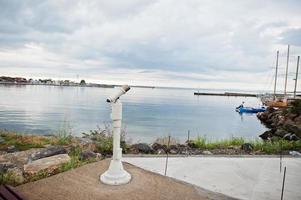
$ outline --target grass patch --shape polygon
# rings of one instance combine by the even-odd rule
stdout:
[[[203,150],[222,149],[233,148],[233,146],[240,146],[245,143],[250,143],[253,147],[253,151],[269,154],[277,154],[283,151],[293,151],[291,150],[301,151],[301,141],[289,141],[282,139],[278,139],[271,141],[265,141],[261,139],[249,140],[239,137],[232,137],[228,139],[223,139],[219,140],[211,141],[206,138],[206,136],[198,136],[197,139],[193,141],[195,147],[199,148]]]
[[[113,147],[113,129],[111,125],[109,124],[104,124],[104,128],[99,127],[98,126],[96,130],[90,130],[90,132],[88,133],[82,133],[84,136],[85,137],[92,139],[95,143],[96,144],[97,152],[101,152],[104,155],[112,155]],[[128,147],[125,141],[125,136],[126,132],[125,129],[121,129],[121,133],[120,138],[121,138],[120,145],[124,153],[127,151]]]
[[[0,144],[0,150],[5,150],[8,148],[6,147],[12,146],[14,145],[17,149],[21,151],[26,150],[33,148],[42,148],[44,145],[54,143],[53,138],[43,136],[31,135],[27,135],[21,134],[14,132],[0,130],[0,135],[4,140],[4,142]]]
[[[55,145],[68,145],[72,143],[73,138],[70,129],[69,129],[64,126],[64,128],[59,129],[56,135],[52,136],[32,135],[28,134],[24,134],[16,132],[3,130],[0,130],[0,137],[4,139],[4,142],[0,143],[0,152],[1,150],[5,151],[10,146],[14,146],[20,151],[22,151],[34,148],[42,148],[46,145],[48,144]]]
[[[244,138],[234,137],[227,139],[214,140],[209,140],[205,137],[207,136],[198,136],[196,140],[193,141],[194,145],[198,148],[203,149],[208,149],[208,150],[212,149],[216,149],[227,148],[235,146],[239,146],[247,142],[245,140]]]
[[[67,145],[71,143],[72,141],[72,129],[70,125],[67,121],[64,121],[63,125],[60,127],[56,134],[56,144],[61,145]]]
[[[18,179],[14,173],[12,172],[3,172],[5,173],[0,173],[0,185],[6,184],[9,185],[14,185],[12,186],[17,185],[21,183],[17,181]]]

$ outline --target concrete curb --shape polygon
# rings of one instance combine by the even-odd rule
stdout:
[[[206,157],[226,158],[279,158],[280,155],[191,155],[173,154],[168,154],[169,157]],[[143,157],[150,158],[154,158],[159,157],[157,158],[166,157],[166,154],[156,155],[158,154],[123,154],[123,157],[127,157],[129,158],[134,157],[138,157],[145,158]],[[301,156],[282,155],[282,158],[294,158],[301,159]]]

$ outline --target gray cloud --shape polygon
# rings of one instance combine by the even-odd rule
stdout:
[[[33,76],[42,76],[51,75],[59,77],[73,77],[78,74],[94,80],[99,78],[94,74],[109,74],[112,81],[118,80],[119,76],[126,71],[129,79],[138,84],[144,84],[143,80],[154,80],[145,84],[158,83],[158,80],[179,80],[178,84],[197,85],[203,81],[224,83],[233,81],[229,73],[245,75],[270,72],[274,62],[276,49],[285,51],[287,43],[291,44],[295,55],[300,54],[301,17],[299,13],[300,1],[219,1],[199,0],[179,1],[159,1],[135,0],[113,1],[79,0],[50,0],[42,1],[34,0],[22,1],[14,0],[8,1],[0,0],[0,74],[15,74]],[[99,81],[111,81],[106,78],[100,78]],[[252,84],[252,79],[247,83]]]
[[[298,29],[290,29],[285,32],[282,34],[282,38],[281,42],[285,44],[289,44],[297,46],[301,46],[301,28],[296,28]]]

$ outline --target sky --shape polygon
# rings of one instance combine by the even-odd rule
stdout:
[[[293,78],[296,70],[297,56],[301,54],[301,1],[295,0],[282,1],[278,0],[226,0],[160,0],[108,0],[0,0],[0,76],[21,76],[29,78],[46,78],[79,80],[84,79],[88,82],[111,84],[121,84],[157,86],[221,89],[264,90],[272,89],[275,71],[276,51],[280,50],[279,64],[278,91],[283,90],[286,63],[287,45],[290,44],[290,53],[288,86],[289,90],[293,90]]]

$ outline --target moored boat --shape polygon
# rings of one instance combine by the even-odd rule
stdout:
[[[263,112],[267,109],[264,107],[257,108],[249,107],[240,107],[236,108],[236,111],[240,113],[254,113]]]

